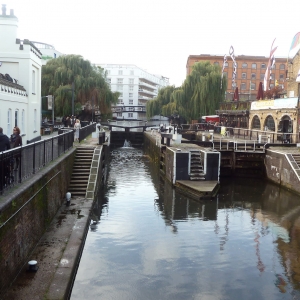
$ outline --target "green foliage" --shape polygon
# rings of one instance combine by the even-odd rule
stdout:
[[[211,114],[215,114],[215,110],[219,109],[220,103],[224,101],[227,82],[226,76],[223,78],[222,87],[221,86],[221,70],[220,66],[211,64],[208,61],[196,63],[193,67],[193,71],[185,80],[181,87],[177,88],[173,86],[169,86],[160,90],[157,97],[147,103],[147,118],[157,114],[161,114],[167,116],[173,115],[177,113],[183,118],[189,121],[197,119],[201,116]]]
[[[106,114],[111,113],[111,105],[117,103],[118,97],[118,93],[113,93],[105,80],[104,69],[91,65],[90,61],[84,60],[80,55],[67,55],[50,60],[46,65],[42,67],[42,95],[54,95],[55,101],[55,115],[62,115],[71,114],[72,87],[72,83],[74,83],[74,96],[75,108],[76,110],[87,102],[93,99],[93,103],[100,108],[101,113]]]

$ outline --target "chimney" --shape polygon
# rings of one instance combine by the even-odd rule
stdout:
[[[2,15],[4,15],[5,17],[6,13],[6,4],[2,4]]]
[[[13,17],[14,15],[14,10],[12,9],[10,9],[10,16]]]

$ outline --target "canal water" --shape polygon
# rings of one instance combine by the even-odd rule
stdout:
[[[161,181],[157,168],[140,149],[126,148],[119,148],[111,151],[111,159],[107,171],[107,183],[100,193],[99,198],[93,210],[93,216],[70,299],[140,300],[145,299],[199,299],[203,300],[226,299],[300,299],[300,200],[298,196],[274,185],[261,180],[237,179],[222,180],[220,190],[216,199],[211,201],[196,202],[177,192],[166,182]]]

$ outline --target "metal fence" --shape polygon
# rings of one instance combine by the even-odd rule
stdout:
[[[182,132],[196,131],[206,131],[213,130],[213,132],[217,134],[221,134],[221,136],[234,138],[237,139],[257,141],[260,143],[283,143],[287,144],[292,143],[297,143],[300,141],[300,137],[298,133],[291,133],[287,132],[285,133],[281,132],[265,131],[254,129],[238,128],[234,127],[222,126],[215,126],[214,124],[206,123],[198,123],[194,124],[185,124],[180,126]]]
[[[43,140],[19,147],[0,153],[0,194],[9,189],[19,184],[26,179],[30,177],[44,167],[50,162],[54,160],[73,147],[74,135],[73,130],[68,130],[62,134]]]
[[[96,131],[96,123],[93,123],[91,124],[81,128],[79,131],[79,142],[80,142],[90,135],[91,133]]]

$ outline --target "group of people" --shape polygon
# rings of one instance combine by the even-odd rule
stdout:
[[[76,117],[73,115],[68,115],[70,116],[65,116],[62,118],[62,122],[65,128],[66,127],[74,127],[74,126],[76,122]]]
[[[3,172],[1,175],[1,183],[0,181],[1,189],[5,184],[10,183],[7,181],[13,181],[14,177],[12,173],[13,170],[18,170],[20,163],[21,154],[15,152],[11,154],[13,155],[13,156],[1,161],[1,165],[0,168],[1,172]],[[9,139],[7,135],[3,134],[3,129],[4,128],[0,127],[0,152],[2,152],[8,150],[12,148],[16,148],[22,146],[22,138],[20,134],[20,129],[16,125],[13,129],[13,132]]]

